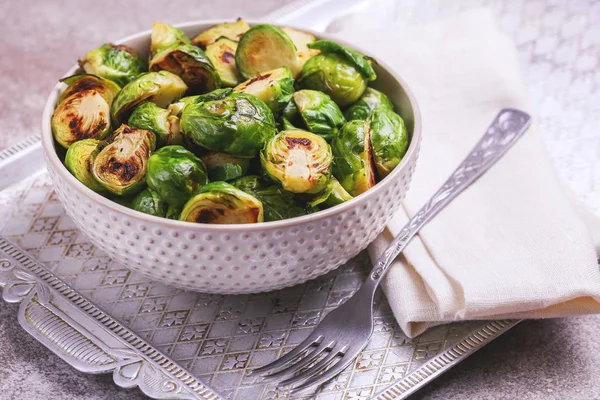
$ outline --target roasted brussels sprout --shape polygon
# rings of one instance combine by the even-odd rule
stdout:
[[[263,222],[263,205],[259,200],[243,191],[225,182],[214,182],[202,187],[185,205],[180,216],[180,220],[192,222],[214,224],[242,224]]]
[[[189,88],[190,93],[196,93],[200,94],[209,92],[220,87],[221,83],[219,75],[210,60],[201,49],[193,45],[179,45],[179,46],[168,48],[155,55],[151,60],[149,70],[155,72],[163,70],[171,72],[180,77]]]
[[[129,118],[128,125],[134,129],[143,129],[152,131],[156,135],[157,147],[174,144],[181,144],[182,140],[180,133],[179,120],[177,116],[173,115],[167,110],[157,106],[153,103],[144,103],[135,109]]]
[[[319,90],[330,96],[341,108],[356,102],[361,97],[367,86],[367,81],[353,63],[344,56],[336,53],[318,54],[309,59],[304,65],[297,79],[297,83],[300,88],[305,89]]]
[[[331,178],[325,190],[317,195],[307,199],[307,204],[313,207],[320,206],[324,208],[332,207],[340,204],[353,198],[341,185],[335,177],[331,177]]]
[[[367,81],[372,81],[376,79],[376,74],[370,63],[371,59],[370,58],[366,58],[353,49],[347,46],[342,46],[332,41],[326,40],[321,40],[308,44],[309,49],[312,49],[320,50],[322,54],[329,53],[337,53],[342,55],[352,62]]]
[[[250,164],[250,159],[237,157],[227,153],[209,151],[204,155],[200,157],[208,169],[208,175],[211,181],[229,181],[241,177],[248,171]]]
[[[75,93],[87,90],[96,90],[105,100],[110,107],[114,98],[121,88],[113,81],[95,75],[87,74],[77,74],[62,79],[59,81],[68,85],[68,86],[61,94],[58,99],[58,103]]]
[[[267,174],[276,181],[280,182],[284,189],[296,193],[308,193],[312,194],[321,192],[326,188],[330,178],[331,172],[332,155],[330,146],[321,136],[302,130],[289,130],[280,132],[267,143],[261,152],[261,163]]]
[[[182,207],[190,197],[196,190],[209,182],[206,168],[203,162],[196,156],[188,150],[181,146],[177,145],[163,147],[155,152],[150,158],[148,162],[148,167],[147,182],[149,187],[158,193],[160,197],[170,205],[176,207]]]
[[[158,22],[154,22],[152,28],[151,35],[150,54],[150,58],[152,58],[157,54],[166,49],[178,46],[191,44],[190,39],[179,29],[170,25]]]
[[[288,35],[295,45],[297,50],[297,65],[298,71],[301,70],[306,61],[310,58],[320,53],[320,51],[315,49],[310,49],[308,45],[316,40],[315,36],[309,33],[292,28],[286,27],[281,29]]]
[[[166,108],[168,105],[177,100],[186,92],[187,86],[180,77],[168,71],[155,72],[145,73],[129,83],[118,93],[113,102],[111,108],[111,117],[115,125],[119,124],[129,116],[133,109],[146,102],[151,102],[160,107]]]
[[[130,208],[151,215],[162,217],[166,216],[168,206],[160,196],[153,189],[147,188],[142,191],[136,195],[131,204]]]
[[[200,95],[188,96],[182,98],[176,103],[169,105],[168,109],[171,114],[180,117],[184,107],[188,104],[193,103],[200,103],[215,100],[220,100],[228,96],[233,92],[233,88],[220,88],[222,89],[217,89],[205,94]]]
[[[298,60],[296,52],[296,47],[287,34],[279,28],[268,24],[261,24],[255,26],[246,32],[242,37],[239,42],[236,54],[236,64],[240,72],[244,78],[249,79],[263,72],[268,71],[285,66],[289,68],[295,77],[299,69],[298,66]]]
[[[223,37],[206,47],[206,55],[211,61],[215,67],[221,79],[221,85],[231,87],[235,86],[243,80],[236,66],[235,59],[236,50],[238,45],[237,42]]]
[[[91,170],[95,159],[100,151],[108,144],[104,141],[91,139],[85,139],[72,144],[67,151],[65,159],[65,166],[79,181],[92,190],[98,193],[104,194],[109,192],[94,178]]]
[[[181,118],[181,129],[183,134],[187,139],[196,144],[213,151],[226,152],[239,157],[246,157],[250,158],[256,155],[263,146],[265,142],[276,134],[274,117],[267,105],[255,96],[242,93],[234,93],[224,99],[199,103],[188,104],[183,110]]]
[[[276,113],[284,108],[289,102],[294,92],[294,81],[291,71],[286,67],[282,67],[273,70],[264,72],[246,81],[235,87],[234,92],[251,94],[256,96],[266,103],[272,111]]]
[[[280,185],[267,184],[260,180],[259,176],[246,176],[233,181],[232,184],[243,191],[252,195],[262,202],[263,206],[265,222],[281,220],[306,215],[316,211],[315,208],[307,205],[298,200],[294,194],[285,190]]]
[[[371,88],[367,88],[359,100],[347,109],[344,114],[347,120],[366,120],[374,109],[378,107],[384,107],[393,110],[393,105],[387,96],[383,93],[377,90]]]
[[[142,130],[135,130],[126,125],[122,125],[115,133],[113,141],[97,155],[93,164],[92,172],[96,180],[110,192],[119,196],[127,196],[136,194],[144,188],[149,156],[155,147],[155,136],[152,131]]]
[[[368,119],[370,126],[372,151],[374,163],[381,180],[390,173],[400,162],[406,153],[408,147],[409,139],[407,130],[403,120],[400,116],[387,107],[379,107],[374,109]]]
[[[224,37],[233,41],[239,41],[243,34],[251,28],[249,26],[243,19],[239,18],[233,23],[225,23],[216,25],[204,31],[194,38],[192,40],[192,44],[205,48],[219,39],[219,38]]]
[[[108,43],[88,53],[84,58],[79,60],[79,65],[83,68],[86,73],[96,75],[110,80],[122,87],[147,70],[147,64],[133,48],[125,45],[117,45]]]
[[[333,164],[333,175],[337,178],[344,189],[352,196],[356,196],[375,186],[375,176],[372,163],[370,140],[370,130],[368,121],[354,120],[346,123],[333,139],[331,144],[332,152],[334,157]]]
[[[65,148],[67,148],[75,142],[84,139],[104,139],[111,133],[110,114],[110,106],[100,92],[94,89],[89,89],[76,92],[63,99],[54,111],[51,121],[51,127],[54,137],[59,144]]]
[[[293,93],[293,100],[301,117],[307,129],[311,132],[318,134],[329,141],[341,127],[345,122],[344,116],[339,108],[333,100],[327,95],[319,91],[311,90],[301,90]]]

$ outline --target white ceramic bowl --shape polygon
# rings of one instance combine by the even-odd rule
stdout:
[[[400,204],[408,189],[418,155],[421,132],[421,125],[418,107],[405,82],[381,63],[375,67],[378,77],[372,86],[386,93],[397,107],[397,111],[405,120],[411,134],[411,142],[405,157],[393,172],[369,191],[341,205],[309,215],[280,221],[247,225],[210,225],[176,221],[152,216],[126,208],[90,190],[74,178],[63,165],[56,153],[50,123],[59,93],[64,89],[64,84],[58,84],[48,98],[43,114],[42,124],[43,148],[51,178],[67,213],[92,242],[122,264],[151,278],[184,289],[213,293],[248,293],[274,290],[301,283],[330,271],[359,253],[380,233]],[[149,45],[150,30],[125,38],[119,42],[131,46],[147,57]],[[176,25],[191,37],[221,21],[202,21]],[[340,40],[321,33],[314,33],[317,37],[347,44]],[[65,76],[75,73],[79,69],[75,65]],[[366,54],[370,52],[356,48]]]

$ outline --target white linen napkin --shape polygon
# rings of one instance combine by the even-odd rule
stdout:
[[[509,319],[557,317],[600,312],[600,272],[595,245],[600,244],[600,219],[577,203],[557,179],[547,155],[535,122],[521,140],[485,175],[428,224],[395,262],[383,283],[383,288],[400,326],[409,337],[414,337],[434,325],[450,321],[473,319]],[[512,107],[533,113],[520,78],[516,51],[509,39],[499,32],[488,10],[475,10],[428,26],[403,30],[397,27],[365,24],[361,17],[349,17],[336,23],[338,37],[356,44],[390,65],[403,77],[414,92],[422,112],[423,136],[420,156],[410,190],[403,204],[403,208],[368,249],[374,261],[404,225],[433,194],[471,149],[500,110],[505,107]]]

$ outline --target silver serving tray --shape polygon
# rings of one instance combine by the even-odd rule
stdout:
[[[33,136],[22,143],[0,152],[0,281],[5,301],[21,303],[18,316],[21,327],[78,370],[90,373],[112,373],[116,384],[124,388],[138,387],[148,396],[158,399],[280,399],[284,398],[349,399],[400,399],[406,397],[514,325],[518,321],[481,321],[456,323],[435,327],[415,339],[408,339],[399,328],[384,297],[379,293],[376,303],[376,329],[370,344],[347,370],[312,394],[294,397],[250,374],[252,369],[273,360],[303,340],[324,315],[351,295],[367,273],[371,264],[365,252],[337,270],[308,283],[280,291],[251,295],[228,296],[186,292],[153,282],[117,264],[88,242],[65,214],[45,171],[38,136]],[[531,92],[538,105],[553,99],[553,108],[546,105],[540,111],[546,142],[561,175],[570,183],[577,195],[597,210],[600,206],[599,170],[600,146],[590,150],[589,141],[599,139],[586,126],[598,126],[599,112],[591,105],[598,94],[597,84],[589,83],[585,94],[566,92],[576,83],[581,90],[581,80],[600,76],[589,72],[571,73],[570,79],[560,81],[558,93],[556,81],[571,67],[551,60],[563,42],[541,50],[534,44],[552,29],[561,30],[560,22],[519,43],[519,35],[556,10],[543,0],[531,0],[538,13],[524,17],[525,12],[507,0],[493,2],[499,15],[518,42]],[[322,30],[340,14],[364,7],[365,0],[301,0],[271,15],[270,20]],[[434,2],[426,1],[412,4],[398,20],[413,18],[423,21],[459,10],[431,6]],[[557,113],[575,108],[584,112],[584,117],[555,119]],[[598,63],[598,53],[588,52],[584,46],[576,46],[575,59],[595,56]],[[582,106],[581,97],[589,99],[591,104]],[[582,35],[588,28],[582,25],[577,34]],[[589,26],[600,22],[588,19]]]

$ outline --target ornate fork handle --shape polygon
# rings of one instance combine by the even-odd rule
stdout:
[[[468,187],[487,170],[519,139],[529,126],[531,119],[529,115],[521,111],[513,109],[503,109],[494,120],[484,135],[468,155],[437,192],[433,196],[404,227],[382,254],[375,264],[367,282],[371,283],[372,291],[376,288],[394,260],[405,248],[410,241],[423,226],[457,196]]]

